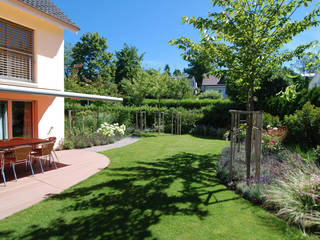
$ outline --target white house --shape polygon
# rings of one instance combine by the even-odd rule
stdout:
[[[309,84],[309,89],[311,89],[315,87],[320,87],[320,73],[315,73],[312,78],[310,83]]]
[[[72,97],[80,99],[95,99],[121,101],[121,99],[115,98],[73,93],[64,92],[64,30],[66,29],[76,33],[80,29],[50,0],[0,0],[0,139],[9,139],[14,137],[37,138],[46,138],[50,136],[56,136],[58,141],[64,139],[64,97]]]
[[[223,98],[225,98],[227,97],[226,92],[226,85],[224,82],[224,77],[216,77],[212,75],[208,75],[210,76],[205,76],[203,79],[201,89],[203,92],[206,91],[214,90],[220,92],[223,96]]]

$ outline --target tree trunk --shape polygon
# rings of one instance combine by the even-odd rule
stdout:
[[[245,145],[246,157],[246,162],[247,170],[246,175],[247,179],[250,179],[251,175],[251,168],[250,170],[251,164],[251,160],[252,142],[252,138],[253,120],[253,114],[251,113],[247,115],[247,120],[246,139]],[[247,110],[250,111],[254,111],[253,100],[253,83],[252,83],[249,90],[250,91],[248,95],[248,103]]]

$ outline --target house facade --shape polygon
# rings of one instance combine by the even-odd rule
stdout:
[[[209,91],[214,90],[222,94],[223,98],[225,98],[227,97],[226,92],[226,85],[224,82],[224,78],[222,77],[216,77],[212,75],[210,75],[204,77],[202,82],[201,91],[206,92],[204,91]]]
[[[309,84],[309,89],[311,89],[315,87],[320,87],[320,73],[317,73],[313,74],[313,75]]]
[[[39,92],[55,92],[60,93],[64,91],[64,29],[77,32],[79,29],[68,17],[49,0],[0,0],[0,87],[4,90],[0,90],[0,139],[9,139],[14,137],[37,138],[46,138],[52,136],[56,136],[58,141],[64,139],[64,98],[53,95],[39,94]]]

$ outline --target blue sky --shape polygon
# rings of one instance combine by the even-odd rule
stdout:
[[[124,43],[135,46],[139,49],[139,53],[145,53],[143,65],[146,69],[150,67],[163,69],[164,65],[168,63],[172,71],[176,68],[182,70],[189,64],[180,57],[181,51],[168,43],[169,40],[177,38],[181,36],[187,36],[194,40],[199,40],[199,33],[190,26],[182,24],[181,20],[183,16],[201,16],[206,17],[209,11],[214,10],[209,0],[164,0],[160,1],[150,0],[94,0],[88,1],[80,0],[53,0],[53,2],[73,20],[81,29],[77,35],[65,30],[65,41],[73,43],[77,42],[83,33],[90,32],[99,32],[101,36],[106,37],[110,52],[114,52],[123,48]],[[288,46],[288,48],[293,48],[298,45],[306,42],[312,40],[320,39],[319,29],[311,29],[293,40]],[[297,17],[305,16],[306,11],[298,11]]]

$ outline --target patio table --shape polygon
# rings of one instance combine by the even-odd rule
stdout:
[[[48,139],[33,138],[31,139],[27,139],[11,141],[6,141],[0,142],[0,150],[3,150],[18,146],[29,145],[36,145],[38,144],[50,142]]]

